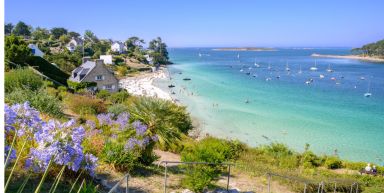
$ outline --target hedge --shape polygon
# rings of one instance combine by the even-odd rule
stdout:
[[[40,57],[36,56],[31,56],[27,58],[26,63],[33,67],[40,72],[46,76],[64,85],[67,85],[67,79],[68,79],[70,75],[66,73],[59,68],[50,63],[44,59]]]

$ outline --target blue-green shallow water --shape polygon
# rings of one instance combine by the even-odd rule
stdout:
[[[308,69],[315,64],[315,59],[309,56],[313,53],[328,54],[350,54],[348,49],[278,49],[278,51],[266,51],[260,52],[214,51],[209,48],[202,49],[190,48],[169,49],[170,58],[174,65],[168,66],[172,78],[171,83],[177,86],[173,90],[176,94],[172,95],[187,106],[192,116],[200,120],[202,131],[221,137],[237,138],[253,146],[274,141],[282,142],[299,151],[303,150],[305,143],[309,143],[312,150],[318,153],[332,154],[336,148],[341,157],[346,159],[368,161],[383,164],[379,159],[384,159],[384,64],[372,63],[345,59],[317,58],[318,71],[313,72]],[[370,91],[373,95],[369,98],[363,97],[368,88],[369,82],[371,82]],[[168,81],[157,82],[164,89],[169,83]],[[329,63],[334,72],[329,74],[326,70]],[[310,77],[314,80],[311,85],[304,84]],[[289,74],[285,69],[287,60],[291,70]],[[254,64],[255,60],[260,64],[260,68],[256,68]],[[302,74],[297,74],[301,64]],[[267,70],[270,61],[272,70]],[[318,78],[320,74],[325,75],[323,79]],[[330,77],[335,77],[338,81],[332,81]],[[187,77],[192,81],[181,80]],[[265,79],[271,77],[271,82]],[[361,80],[362,75],[366,80]],[[203,55],[199,58],[199,52]],[[240,58],[236,58],[239,52]],[[245,74],[250,71],[250,75]]]

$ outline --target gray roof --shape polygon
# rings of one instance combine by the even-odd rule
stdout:
[[[96,66],[96,63],[93,61],[88,61],[84,63],[83,64],[72,71],[72,76],[71,74],[70,80],[73,81],[79,82],[86,77],[89,72]],[[82,79],[80,79],[80,75],[82,75]],[[76,76],[73,75],[77,74],[76,75]]]

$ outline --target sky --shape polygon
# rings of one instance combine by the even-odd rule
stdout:
[[[384,16],[383,12],[384,0],[320,0],[316,1],[304,0],[184,0],[99,0],[68,0],[64,1],[44,0],[33,1],[25,0],[5,0],[5,23],[22,21],[34,27],[38,26],[47,28],[58,27],[64,27],[70,30],[82,33],[87,29],[92,31],[100,38],[110,38],[116,40],[125,40],[131,36],[139,36],[147,42],[159,36],[171,47],[210,47],[223,46],[288,47],[356,47],[379,40],[384,39]]]

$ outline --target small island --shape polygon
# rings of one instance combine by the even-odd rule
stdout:
[[[253,47],[228,47],[224,48],[215,48],[211,50],[218,51],[277,51],[276,49],[272,48]]]

